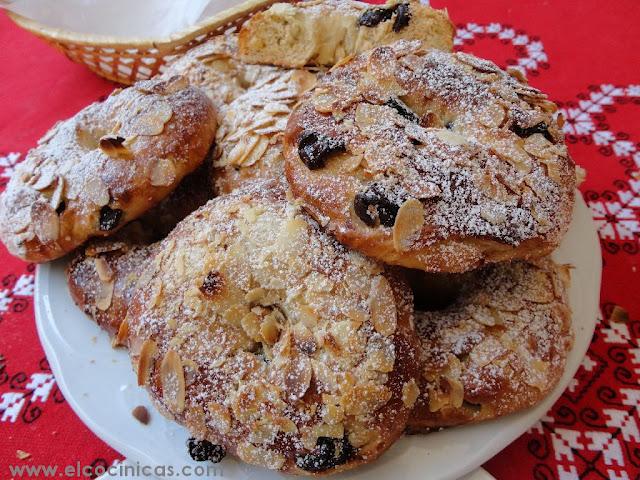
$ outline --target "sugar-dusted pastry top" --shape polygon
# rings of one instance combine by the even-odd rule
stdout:
[[[189,428],[195,437],[219,444],[247,463],[296,474],[322,474],[338,472],[375,459],[401,435],[418,392],[414,333],[410,325],[412,296],[405,282],[375,262],[346,249],[322,231],[296,204],[287,201],[284,186],[276,181],[254,183],[231,194],[216,198],[183,221],[157,248],[154,261],[143,274],[126,319],[133,364],[140,384],[145,385],[161,410]]]
[[[554,118],[556,107],[544,94],[503,71],[491,62],[463,53],[449,53],[424,48],[419,41],[403,41],[374,49],[331,69],[291,115],[285,136],[286,174],[295,196],[346,245],[389,263],[431,271],[465,271],[488,262],[538,257],[555,248],[569,225],[574,200],[575,168],[564,143],[560,118]]]
[[[45,135],[17,168],[0,200],[0,237],[12,254],[30,261],[41,262],[57,258],[69,252],[92,237],[108,236],[155,205],[172,192],[183,178],[202,163],[213,140],[216,128],[215,110],[211,103],[199,89],[192,87],[180,76],[169,79],[144,81],[123,90],[117,89],[103,102],[90,105],[70,119],[58,123]]]
[[[248,65],[238,59],[237,46],[237,34],[230,31],[215,37],[200,45],[189,50],[170,63],[160,77],[167,79],[177,75],[184,76],[190,84],[203,90],[211,100],[216,108],[220,110],[242,94],[260,78],[263,71],[267,71],[271,68],[258,65]]]
[[[421,393],[407,428],[412,432],[490,419],[533,406],[547,396],[555,386],[564,371],[567,355],[573,343],[570,309],[568,303],[569,266],[555,264],[549,257],[531,263],[520,261],[501,263],[462,275],[440,277],[439,281],[453,286],[457,293],[451,305],[441,310],[416,312],[416,329],[421,341],[422,372]]]
[[[347,0],[313,0],[299,3],[276,3],[265,11],[255,14],[242,27],[239,34],[239,48],[240,58],[247,63],[261,63],[293,68],[299,68],[308,65],[333,66],[343,59],[381,45],[404,39],[422,40],[426,46],[448,51],[452,49],[455,30],[445,10],[435,10],[415,0],[403,2],[393,1],[381,6]]]
[[[221,111],[220,126],[216,135],[216,146],[214,154],[212,182],[217,193],[228,193],[248,182],[257,179],[283,178],[284,172],[284,159],[282,151],[282,139],[290,113],[303,94],[315,85],[319,73],[317,69],[286,69],[274,67],[264,67],[259,80],[225,107]]]

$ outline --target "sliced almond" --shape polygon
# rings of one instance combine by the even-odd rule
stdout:
[[[56,186],[49,202],[50,207],[55,210],[59,207],[62,202],[65,188],[65,182],[64,177],[60,176],[57,179]]]
[[[176,179],[176,168],[173,160],[169,158],[161,158],[154,163],[151,169],[149,177],[152,186],[168,186],[173,184]]]
[[[425,214],[423,205],[418,199],[410,198],[401,205],[396,217],[393,229],[393,240],[395,249],[399,251],[404,251],[410,248],[417,238],[423,227]]]
[[[109,189],[99,176],[91,176],[85,181],[83,190],[88,200],[98,207],[106,206],[110,200]]]
[[[373,125],[377,123],[382,113],[382,107],[375,105],[367,103],[359,103],[356,108],[355,115],[355,122],[360,128],[364,128]]]
[[[107,282],[101,282],[96,295],[95,304],[98,309],[102,311],[108,310],[112,303],[114,288],[114,281],[109,281]]]
[[[629,315],[626,309],[618,305],[615,305],[609,319],[610,322],[623,323],[628,323],[630,319]]]
[[[165,355],[160,366],[160,379],[162,387],[162,392],[163,400],[172,412],[180,414],[184,410],[185,398],[185,382],[183,365],[179,355],[173,350],[169,350]]]
[[[480,217],[490,223],[494,225],[499,225],[504,224],[507,219],[506,213],[503,210],[495,208],[491,208],[491,206],[485,205],[480,208]]]
[[[212,402],[207,405],[207,409],[209,414],[209,419],[208,423],[218,432],[221,434],[227,434],[231,429],[231,416],[228,408],[221,404]]]
[[[284,389],[288,397],[292,401],[296,401],[303,397],[309,387],[313,371],[310,359],[303,355],[301,355],[287,363],[283,369],[283,377]]]
[[[402,392],[402,399],[403,403],[407,408],[412,409],[419,395],[420,391],[414,378],[410,380],[403,385]]]
[[[260,339],[260,325],[261,321],[259,316],[253,312],[249,312],[242,318],[240,323],[244,331],[249,338],[259,342]]]
[[[498,312],[493,309],[489,307],[481,306],[479,305],[472,309],[471,315],[475,321],[485,326],[491,327],[501,323]]]
[[[280,326],[277,320],[275,315],[269,315],[266,316],[260,326],[260,334],[266,343],[271,346],[277,342],[280,332]]]
[[[582,167],[578,165],[577,164],[575,170],[576,182],[576,186],[580,186],[586,179],[587,175],[587,170]]]
[[[245,294],[245,301],[250,304],[259,302],[264,297],[266,293],[265,289],[259,287],[253,289],[249,291]]]
[[[108,282],[112,280],[114,276],[114,272],[113,271],[107,262],[103,257],[94,257],[94,265],[99,278],[103,282]]]
[[[126,319],[121,322],[117,334],[114,338],[112,345],[114,347],[121,346],[125,346],[128,338],[129,332],[129,325]]]
[[[455,408],[459,408],[462,406],[464,399],[464,386],[458,378],[446,377],[446,380],[449,386],[449,401],[451,405]]]
[[[270,141],[269,137],[265,136],[258,136],[259,140],[251,151],[244,159],[242,162],[242,167],[249,167],[253,165],[262,158],[270,145]]]
[[[17,450],[16,451],[16,457],[21,460],[25,460],[31,457],[31,454],[25,451],[19,449]]]
[[[256,135],[245,135],[240,140],[233,148],[226,157],[227,158],[217,162],[216,166],[224,166],[229,165],[240,166],[255,147],[260,139],[260,137]]]
[[[434,135],[446,144],[455,146],[459,145],[463,145],[467,143],[466,138],[454,132],[447,129],[438,129],[433,131]]]
[[[138,385],[141,386],[145,385],[148,381],[154,361],[154,358],[157,353],[157,344],[152,340],[148,339],[143,342],[139,356],[137,370],[137,377]]]
[[[507,67],[506,72],[512,77],[519,81],[520,83],[527,84],[527,79],[523,72],[520,68],[512,67]]]
[[[370,352],[368,356],[369,364],[370,368],[380,372],[387,373],[392,372],[395,362],[395,353],[391,350],[381,348]]]
[[[153,136],[161,134],[164,130],[165,124],[171,119],[173,112],[170,104],[165,100],[158,98],[146,97],[150,99],[141,106],[141,112],[136,115],[131,124],[128,130],[138,135],[144,135]]]
[[[52,169],[45,165],[43,169],[39,172],[35,174],[31,178],[28,184],[34,189],[40,191],[44,190],[50,187],[53,183],[56,178]]]
[[[344,425],[341,423],[334,423],[332,424],[322,423],[313,427],[314,433],[313,431],[314,436],[318,437],[337,438],[344,438]]]
[[[310,90],[316,85],[317,81],[316,75],[306,70],[295,70],[292,74],[291,78],[295,84],[296,88],[296,92],[297,96],[300,96],[306,92]]]
[[[386,386],[372,383],[358,384],[343,396],[341,403],[345,411],[349,415],[370,415],[383,406],[391,399],[392,393]]]
[[[369,296],[369,304],[371,315],[371,321],[376,331],[385,336],[389,336],[395,332],[397,324],[397,319],[395,302],[392,289],[385,277],[378,275],[373,279]]]
[[[550,158],[555,155],[554,149],[554,145],[546,139],[541,133],[536,133],[526,138],[525,142],[523,147],[525,151],[534,156],[540,158],[545,159]]]
[[[336,97],[330,94],[326,93],[322,93],[317,95],[313,99],[313,103],[316,110],[321,113],[330,113],[333,111],[336,100]]]
[[[36,235],[41,242],[44,243],[54,242],[58,240],[60,233],[60,221],[58,216],[54,209],[51,208],[49,204],[41,203],[35,203],[31,210],[31,219],[33,223],[33,228]]]
[[[238,445],[237,450],[237,454],[240,459],[250,464],[273,470],[279,470],[285,463],[285,457],[281,454],[273,450],[256,446],[248,442],[243,442]]]
[[[478,118],[480,123],[487,127],[492,128],[496,128],[500,127],[503,123],[506,115],[506,111],[500,104],[496,103],[490,103],[480,110],[478,114]]]
[[[369,429],[363,426],[349,433],[349,443],[358,449],[359,453],[373,451],[378,445],[382,439],[380,433],[377,431]]]
[[[302,323],[308,327],[312,328],[316,326],[319,320],[318,316],[312,308],[307,305],[302,305],[299,309],[299,317]]]

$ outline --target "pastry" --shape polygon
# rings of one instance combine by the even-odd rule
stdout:
[[[161,74],[161,78],[168,79],[177,75],[184,76],[190,84],[203,90],[211,100],[218,111],[233,101],[259,80],[263,71],[268,71],[272,68],[259,65],[247,65],[238,59],[237,48],[237,34],[231,31],[221,35],[216,36],[202,44],[189,50],[168,64],[166,70]]]
[[[401,41],[388,46],[378,47],[333,68],[290,116],[284,140],[286,176],[294,195],[303,202],[314,217],[344,244],[387,263],[434,272],[463,272],[490,262],[541,257],[553,250],[559,243],[571,220],[576,180],[574,163],[568,153],[561,128],[561,117],[554,119],[555,106],[543,93],[499,69],[495,64],[467,54],[425,49],[419,41]]]
[[[211,103],[199,89],[192,87],[181,76],[166,80],[153,80],[142,82],[123,90],[115,90],[104,102],[92,104],[70,119],[60,122],[45,135],[17,168],[0,200],[0,237],[12,254],[29,261],[42,262],[61,257],[93,237],[109,236],[130,221],[137,218],[170,194],[185,176],[201,165],[213,140],[216,128],[215,111]]]
[[[218,129],[216,136],[213,167],[210,181],[215,192],[219,194],[228,193],[248,182],[257,179],[270,179],[283,177],[282,135],[290,112],[303,93],[315,85],[317,69],[285,69],[271,66],[247,64],[238,59],[236,33],[229,32],[218,36],[191,50],[170,64],[163,76],[167,78],[177,74],[185,76],[192,85],[202,89],[210,98],[218,110]]]
[[[66,273],[71,297],[81,310],[92,319],[114,339],[114,346],[122,343],[126,338],[126,331],[118,333],[125,317],[132,297],[135,292],[140,274],[146,264],[153,256],[154,244],[138,243],[130,240],[102,239],[90,243],[74,256],[67,267]]]
[[[449,305],[436,310],[416,311],[415,322],[421,345],[422,378],[420,388],[421,392],[409,421],[408,430],[415,433],[430,429],[487,420],[533,406],[547,396],[557,383],[565,368],[566,358],[573,341],[567,291],[569,280],[569,266],[555,264],[549,257],[532,262],[518,261],[493,265],[466,274],[440,276],[441,288],[457,290]],[[430,301],[426,292],[421,295],[416,291],[417,304],[425,308]],[[433,276],[429,290],[433,290]]]
[[[221,110],[220,126],[216,134],[216,145],[213,162],[212,183],[217,193],[228,193],[248,182],[257,179],[268,179],[284,177],[284,158],[282,152],[282,139],[290,112],[303,94],[316,84],[317,69],[285,69],[273,67],[264,67],[260,80]]]
[[[231,194],[218,197],[188,217],[157,247],[155,257],[143,274],[125,319],[132,361],[140,385],[145,385],[160,410],[188,428],[194,437],[219,445],[245,462],[282,472],[313,475],[335,473],[376,459],[401,435],[418,393],[415,339],[410,323],[412,300],[410,290],[401,276],[385,271],[384,266],[346,249],[325,233],[296,205],[287,201],[284,185],[276,181],[252,183]]]
[[[274,4],[267,10],[256,14],[242,26],[239,35],[239,48],[240,58],[247,63],[261,63],[293,68],[309,65],[332,66],[344,58],[363,52],[373,47],[390,43],[402,39],[418,39],[424,41],[425,46],[451,51],[455,29],[445,10],[435,10],[415,0],[407,2],[391,1],[384,5],[376,6],[361,2],[337,0],[313,0],[307,2]]]

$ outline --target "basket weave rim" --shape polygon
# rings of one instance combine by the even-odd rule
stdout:
[[[50,27],[11,11],[7,11],[7,15],[19,26],[35,34],[58,42],[106,48],[127,48],[146,49],[155,48],[161,52],[170,50],[231,21],[244,17],[260,8],[283,0],[247,0],[239,4],[224,10],[188,28],[165,37],[154,39],[148,39],[132,37],[121,37],[80,33],[54,27]]]

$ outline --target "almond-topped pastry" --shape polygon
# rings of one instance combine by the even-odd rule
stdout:
[[[109,236],[130,221],[137,218],[170,194],[185,176],[202,164],[213,140],[216,128],[215,108],[202,91],[189,85],[182,76],[169,79],[145,81],[123,90],[115,90],[104,102],[92,104],[70,119],[60,122],[45,135],[17,168],[0,200],[0,237],[12,254],[30,261],[42,262],[61,257],[93,237]]]
[[[271,71],[273,67],[258,65],[250,65],[243,62],[238,58],[237,43],[238,43],[237,34],[230,31],[214,37],[200,45],[190,49],[170,63],[160,77],[166,79],[177,75],[186,77],[190,84],[203,90],[211,100],[214,105],[219,111],[234,100],[261,79],[262,73]]]
[[[555,264],[549,257],[532,262],[518,261],[503,263],[465,274],[440,276],[441,288],[454,284],[456,292],[451,304],[440,310],[415,312],[416,329],[421,340],[422,376],[420,387],[421,392],[407,429],[411,432],[486,420],[533,406],[548,395],[563,374],[567,355],[572,345],[571,313],[568,304],[569,266]],[[427,291],[416,290],[417,309],[433,291],[433,278]]]
[[[282,150],[282,140],[290,113],[303,94],[316,85],[318,69],[285,69],[273,67],[264,67],[260,80],[229,104],[221,109],[220,125],[216,135],[216,145],[213,162],[212,183],[217,193],[228,193],[248,182],[257,179],[267,179],[282,178],[284,174],[284,158]]]
[[[155,258],[143,274],[125,320],[132,360],[140,384],[145,386],[160,409],[190,430],[194,437],[219,445],[245,462],[270,469],[299,474],[332,474],[376,459],[401,435],[417,396],[418,366],[415,347],[417,339],[411,325],[412,295],[406,283],[379,264],[355,252],[348,251],[328,235],[295,204],[288,202],[283,184],[273,181],[253,183],[231,194],[218,197],[185,219],[157,248]]]
[[[115,337],[114,344],[119,344],[126,339],[126,331],[118,334],[126,316],[131,299],[136,290],[137,282],[147,262],[153,257],[154,245],[123,240],[102,239],[91,242],[74,256],[67,268],[67,279],[71,296],[78,307],[111,336]]]
[[[297,68],[309,65],[332,66],[346,57],[360,53],[374,47],[403,39],[423,40],[427,46],[448,51],[452,49],[455,29],[444,10],[435,10],[414,0],[404,2],[395,0],[376,6],[367,3],[347,0],[312,0],[298,3],[276,3],[265,11],[256,14],[244,24],[239,34],[239,46],[240,58],[248,63],[262,63]]]
[[[284,142],[286,176],[294,194],[323,226],[327,227],[342,243],[384,262],[428,271],[463,272],[489,262],[541,257],[559,245],[571,219],[576,181],[575,166],[565,147],[560,118],[553,118],[556,107],[544,94],[498,68],[495,64],[464,53],[449,53],[424,48],[419,41],[403,41],[377,48],[333,68],[290,116]]]

